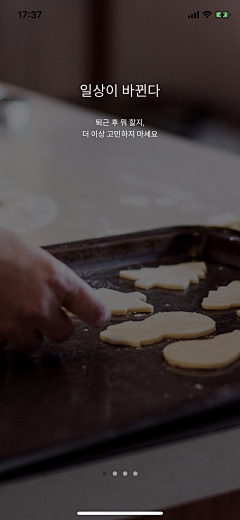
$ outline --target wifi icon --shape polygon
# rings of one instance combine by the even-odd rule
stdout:
[[[202,14],[207,18],[213,13],[209,11],[204,11]]]

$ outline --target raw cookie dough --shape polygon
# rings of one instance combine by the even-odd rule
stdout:
[[[70,317],[75,318],[77,317],[75,314],[63,307],[62,308],[66,314]]]
[[[183,368],[198,369],[213,369],[225,366],[236,360],[240,355],[240,330],[235,330],[235,331],[217,336],[211,339],[205,339],[175,342],[168,345],[163,349],[163,354],[165,359],[169,364]]]
[[[133,270],[124,270],[119,272],[120,278],[125,278],[132,281],[136,280],[135,287],[147,289],[154,287],[158,287],[181,290],[187,288],[190,283],[194,284],[198,283],[199,279],[203,279],[207,270],[205,262],[189,262],[176,265],[162,265],[156,268],[144,268]]]
[[[215,322],[210,318],[204,315],[197,313],[179,311],[174,312],[161,312],[149,317],[142,321],[129,321],[119,324],[110,326],[104,331],[100,333],[100,339],[108,343],[135,346],[154,343],[166,338],[188,338],[197,337],[209,334],[215,330]]]
[[[146,302],[146,295],[139,292],[122,293],[122,292],[110,289],[101,288],[96,291],[111,311],[112,315],[118,314],[126,314],[129,312],[153,312],[154,310],[153,306],[147,303]]]
[[[226,286],[219,286],[216,291],[209,291],[208,296],[204,298],[201,305],[205,309],[219,310],[224,309],[229,309],[232,307],[240,306],[240,281],[232,281]]]

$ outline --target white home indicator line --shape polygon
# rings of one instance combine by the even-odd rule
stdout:
[[[78,510],[77,515],[82,516],[87,516],[85,515],[92,516],[104,516],[108,515],[108,516],[112,515],[112,516],[116,515],[121,516],[119,515],[130,516],[156,516],[163,515],[162,511],[155,512],[157,511],[151,512],[153,511],[107,511],[109,512],[101,511],[89,511],[85,512],[79,511]]]

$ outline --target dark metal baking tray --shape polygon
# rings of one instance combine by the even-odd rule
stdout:
[[[163,359],[162,349],[170,340],[162,341],[153,345],[135,348],[105,344],[99,340],[99,330],[84,324],[76,318],[74,335],[62,345],[45,341],[39,350],[30,355],[17,353],[10,345],[0,350],[0,479],[4,479],[41,470],[143,447],[240,424],[240,360],[220,370],[203,371],[183,370],[169,366]],[[70,243],[47,247],[48,251],[67,264],[95,288],[103,286],[128,292],[133,290],[133,283],[120,279],[118,274],[120,269],[176,263],[193,260],[204,260],[207,264],[208,270],[205,279],[183,291],[166,290],[157,288],[146,291],[148,302],[154,304],[155,311],[168,311],[179,310],[201,312],[215,318],[217,335],[240,327],[240,320],[236,315],[236,310],[204,312],[201,307],[201,301],[208,291],[240,277],[240,233],[226,229],[187,226],[163,229],[121,236]],[[130,315],[113,318],[111,324],[130,319]],[[143,319],[142,315],[132,315],[131,319]]]

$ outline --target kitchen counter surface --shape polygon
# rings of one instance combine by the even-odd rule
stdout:
[[[37,94],[28,94],[26,103],[10,102],[1,106],[8,123],[0,126],[0,224],[18,232],[36,245],[44,245],[177,225],[204,224],[212,221],[218,223],[239,219],[240,156],[193,141],[157,131],[158,137],[140,137],[137,132],[146,131],[145,127],[138,126],[127,128],[135,132],[135,137],[106,137],[109,131],[122,131],[127,127],[111,124],[113,117],[68,104]],[[109,126],[96,126],[96,119],[109,120]],[[105,131],[105,138],[95,137],[90,133]],[[81,135],[89,129],[89,138]]]

